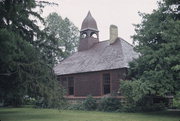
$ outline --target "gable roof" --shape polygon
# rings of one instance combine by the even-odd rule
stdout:
[[[139,54],[137,53],[133,50],[133,46],[121,38],[119,38],[112,44],[110,44],[109,41],[103,41],[96,44],[91,48],[89,50],[81,51],[75,53],[70,56],[62,61],[57,65],[54,68],[55,74],[58,75],[62,75],[80,73],[89,72],[105,70],[117,69],[122,68],[126,68],[128,67],[128,63],[134,59],[132,58],[138,58]]]

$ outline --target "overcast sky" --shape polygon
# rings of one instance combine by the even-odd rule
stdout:
[[[134,33],[134,28],[132,24],[135,24],[140,23],[141,19],[142,18],[138,15],[138,11],[147,13],[151,13],[153,9],[157,9],[157,0],[50,0],[59,4],[58,6],[49,6],[44,8],[44,11],[43,16],[46,17],[49,13],[54,12],[56,12],[64,18],[66,17],[70,19],[79,29],[81,28],[81,24],[83,20],[86,16],[89,10],[90,10],[92,15],[95,19],[97,23],[98,28],[100,32],[100,41],[106,40],[109,39],[109,26],[112,24],[118,26],[119,36],[120,37],[121,37],[132,44],[132,39],[130,38],[135,32]]]

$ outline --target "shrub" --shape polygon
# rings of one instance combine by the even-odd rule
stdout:
[[[158,103],[155,103],[153,100],[158,97],[154,96],[150,95],[152,96],[145,96],[139,100],[136,104],[136,106],[138,109],[138,111],[160,111],[165,109],[165,103],[164,105],[165,102],[163,97],[158,98],[159,102],[158,100]]]
[[[173,99],[173,107],[176,108],[180,109],[180,92],[178,92]]]
[[[24,105],[34,105],[36,102],[35,98],[29,97],[31,96],[26,95],[26,97],[25,95],[23,99],[25,99],[23,101]]]
[[[179,109],[180,109],[180,100],[174,99],[173,100],[173,107]]]
[[[78,103],[76,104],[71,104],[66,108],[69,110],[84,110],[85,109],[82,103]]]
[[[110,97],[104,97],[106,98],[102,98],[99,103],[98,110],[103,111],[109,111],[107,112],[115,111],[119,110],[121,107],[121,103],[119,99]]]
[[[39,96],[36,101],[35,106],[37,108],[47,108],[47,103],[46,105],[45,101],[43,97],[40,98]]]
[[[166,109],[164,108],[166,108],[164,103],[155,103],[157,104],[149,105],[149,107],[146,107],[145,110],[142,111],[161,111]]]
[[[146,96],[142,98],[136,102],[126,102],[123,106],[123,111],[128,112],[138,112],[136,111],[141,112],[145,112],[156,111],[160,111],[165,109],[165,105],[160,99],[160,102],[158,103],[154,103],[153,100],[153,96]]]
[[[127,103],[123,104],[122,103],[122,107],[120,111],[125,112],[135,112],[139,110],[138,106],[137,108],[135,104]]]
[[[83,104],[85,110],[96,110],[97,106],[96,100],[91,96],[90,95],[88,96],[87,97],[84,101]]]

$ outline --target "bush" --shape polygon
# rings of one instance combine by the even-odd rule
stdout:
[[[139,110],[138,106],[137,108],[135,104],[125,103],[124,105],[123,103],[121,110],[119,111],[126,112],[135,112]]]
[[[70,104],[67,108],[67,110],[84,110],[85,109],[82,103],[78,103],[76,104]]]
[[[84,100],[83,105],[85,110],[96,110],[97,106],[96,100],[91,96],[86,96],[88,97]]]
[[[35,98],[30,97],[30,96],[26,95],[27,96],[24,96],[23,100],[24,98],[23,103],[25,105],[35,105],[36,101]]]
[[[112,111],[117,111],[121,109],[121,103],[119,99],[110,97],[104,97],[106,98],[102,98],[99,103],[98,110],[103,111],[111,112]]]
[[[160,99],[160,102],[158,103],[154,103],[153,100],[153,96],[146,96],[142,98],[136,102],[126,102],[123,106],[122,110],[126,112],[145,112],[156,111],[160,111],[165,109],[165,105]]]
[[[66,108],[69,110],[96,110],[97,106],[96,100],[91,96],[87,96],[87,98],[82,102],[78,102],[75,104],[71,104]]]
[[[47,103],[46,105],[45,101],[43,97],[39,98],[41,97],[37,98],[35,105],[36,108],[47,108]]]
[[[157,104],[149,105],[149,108],[146,107],[144,111],[161,111],[166,109],[164,108],[166,108],[164,103],[155,103]]]
[[[180,100],[174,99],[173,100],[173,107],[177,109],[180,109]]]
[[[144,105],[130,104],[126,104],[122,105],[122,107],[120,111],[127,112],[148,112],[157,111],[161,111],[165,109],[165,105],[162,103],[156,103],[158,104],[153,104],[149,105],[151,104]]]
[[[165,109],[165,103],[164,105],[165,102],[163,97],[158,98],[159,102],[158,100],[158,103],[155,103],[153,100],[158,97],[155,96],[145,96],[139,100],[136,104],[136,106],[138,109],[138,111],[148,111],[146,112],[153,111],[160,111]]]
[[[173,107],[176,108],[180,109],[180,92],[179,92],[174,96],[173,101]]]

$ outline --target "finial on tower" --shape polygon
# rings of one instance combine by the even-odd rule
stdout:
[[[87,30],[88,29],[98,31],[97,24],[95,20],[92,16],[90,11],[88,11],[88,13],[85,19],[83,20],[81,28],[81,31]]]

